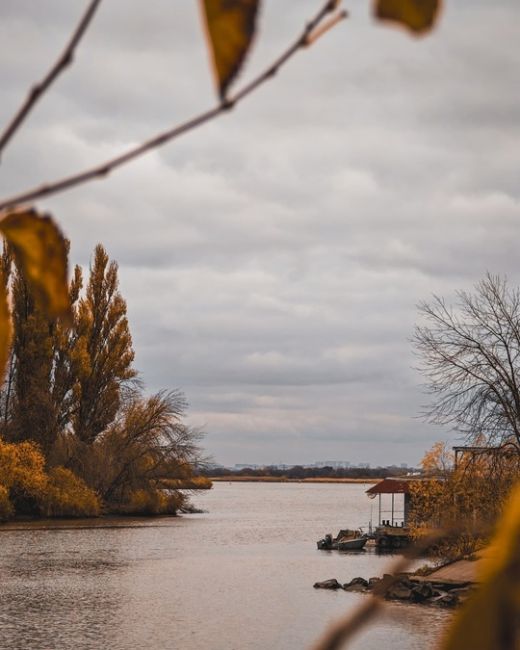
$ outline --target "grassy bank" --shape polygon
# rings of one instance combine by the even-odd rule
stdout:
[[[198,490],[212,489],[212,479],[204,476],[193,476],[193,477],[181,479],[166,479],[161,482],[161,486],[168,489]]]

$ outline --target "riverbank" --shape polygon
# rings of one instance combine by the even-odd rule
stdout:
[[[183,490],[193,496],[196,492],[210,490],[213,486],[211,480],[206,477],[193,477],[188,479],[163,481],[163,487],[158,493],[158,499],[152,500],[141,492],[136,493],[142,500],[136,499],[129,506],[121,507],[99,507],[95,510],[75,513],[55,511],[50,513],[44,511],[31,514],[17,514],[12,511],[5,517],[0,516],[0,530],[5,526],[12,523],[60,521],[65,521],[115,519],[148,519],[164,517],[175,517],[185,514],[201,514],[205,511],[197,507],[182,495],[179,499],[179,495]],[[164,493],[165,500],[160,500]],[[171,494],[172,489],[177,494]]]
[[[433,567],[428,571],[419,571],[414,573],[384,574],[382,578],[376,577],[367,578],[357,577],[344,584],[334,578],[313,584],[315,589],[342,590],[349,592],[367,593],[374,592],[384,599],[423,605],[431,605],[444,608],[452,608],[464,603],[478,585],[482,564],[489,553],[489,548],[469,558],[463,558],[453,562],[449,562],[440,567]]]
[[[259,476],[247,476],[225,475],[226,476],[209,477],[212,482],[251,482],[274,483],[314,483],[335,484],[339,483],[352,484],[375,484],[380,482],[381,478],[337,478],[319,477],[298,479],[285,477]]]
[[[343,584],[334,578],[314,583],[314,589],[343,590],[347,592],[368,593],[373,592],[383,599],[413,604],[427,605],[445,608],[453,608],[465,602],[475,588],[475,583],[448,579],[438,579],[410,574],[403,574],[395,575],[385,574],[382,578],[374,577],[367,579],[360,577],[353,578],[347,583]]]

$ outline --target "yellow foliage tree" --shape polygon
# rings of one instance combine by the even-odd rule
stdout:
[[[0,482],[6,489],[11,490],[16,489],[28,494],[35,494],[44,489],[47,481],[47,476],[45,472],[45,460],[38,447],[33,442],[27,441],[17,444],[0,441]]]
[[[439,544],[436,550],[441,557],[457,557],[471,552],[484,543],[501,512],[509,493],[520,474],[520,464],[517,455],[491,453],[469,454],[463,457],[455,469],[453,465],[453,454],[448,449],[445,443],[436,443],[425,455],[421,464],[426,479],[415,481],[411,487],[412,497],[411,526],[414,537],[420,537],[433,528],[457,529],[458,534]]]
[[[16,514],[37,514],[47,516],[97,516],[100,512],[99,498],[84,482],[67,469],[58,467],[47,473],[45,469],[45,459],[37,445],[29,441],[18,443],[7,443],[0,439],[0,520],[5,520]]]

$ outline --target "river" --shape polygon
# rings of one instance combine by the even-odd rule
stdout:
[[[354,554],[317,551],[315,540],[342,527],[366,526],[370,517],[370,503],[361,484],[336,484],[216,483],[212,490],[197,494],[192,501],[207,512],[175,518],[144,519],[114,519],[17,523],[0,526],[0,649],[11,650],[125,650],[136,649],[161,650],[292,650],[308,648],[328,622],[355,605],[365,595],[312,589],[315,581],[336,577],[343,583],[357,576],[369,577],[382,574],[389,559],[370,550]],[[450,613],[436,609],[390,603],[383,614],[348,647],[361,650],[432,649]]]

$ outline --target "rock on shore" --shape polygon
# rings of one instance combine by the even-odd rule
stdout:
[[[411,576],[405,574],[396,576],[386,574],[381,578],[373,577],[368,580],[361,577],[356,577],[349,582],[342,584],[335,578],[315,583],[313,588],[322,589],[337,590],[341,589],[348,592],[370,593],[374,589],[386,599],[421,604],[428,604],[443,607],[454,607],[466,599],[473,588],[472,583],[442,582],[429,581],[423,577]]]

